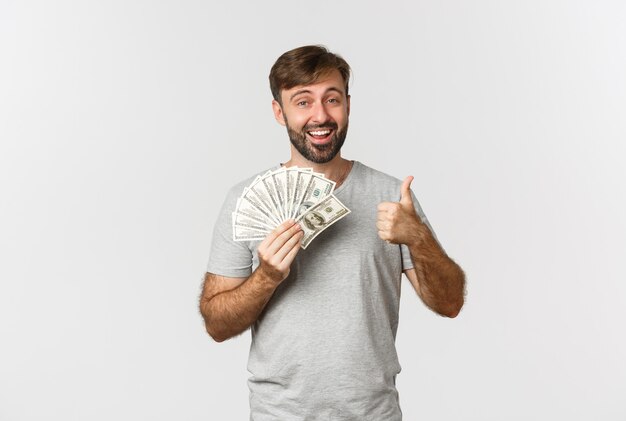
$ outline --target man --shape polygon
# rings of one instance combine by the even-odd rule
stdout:
[[[400,368],[395,347],[402,272],[406,275],[424,303],[438,314],[455,318],[464,302],[464,276],[461,268],[447,256],[432,233],[425,216],[409,188],[414,177],[408,177],[402,182],[357,162],[344,159],[340,151],[347,134],[351,98],[348,94],[349,66],[342,58],[318,46],[306,46],[286,52],[276,61],[270,73],[270,85],[274,99],[272,105],[276,121],[286,127],[291,143],[291,158],[284,166],[310,167],[336,182],[335,195],[352,212],[320,234],[305,250],[301,250],[302,228],[292,220],[282,223],[262,241],[232,242],[230,215],[243,188],[255,177],[248,178],[230,190],[215,227],[212,248],[200,304],[207,331],[218,343],[252,328],[252,343],[248,360],[251,419],[255,421],[337,420],[402,420],[395,380]]]

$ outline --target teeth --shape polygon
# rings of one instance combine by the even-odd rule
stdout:
[[[312,131],[308,132],[312,135],[317,136],[322,136],[326,135],[330,133],[330,130],[322,130],[320,131]]]

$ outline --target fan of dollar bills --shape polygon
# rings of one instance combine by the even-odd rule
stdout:
[[[295,219],[300,225],[304,233],[301,246],[304,250],[315,237],[331,225],[348,214],[350,210],[339,201],[332,193],[335,187],[335,182],[325,178],[323,174],[313,172],[312,168],[284,167],[274,171],[269,171],[262,176],[258,176],[249,186],[245,188],[241,197],[237,200],[236,209],[232,214],[233,232],[233,240],[238,241],[262,240],[281,223],[289,219]]]

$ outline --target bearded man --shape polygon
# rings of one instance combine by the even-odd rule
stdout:
[[[214,340],[222,342],[251,328],[252,340],[248,362],[251,421],[356,420],[396,421],[402,418],[395,381],[400,368],[394,342],[398,324],[401,280],[404,273],[423,302],[437,314],[455,318],[463,306],[465,278],[462,270],[442,249],[410,187],[413,177],[409,176],[403,182],[354,160],[341,157],[341,148],[347,136],[350,101],[348,86],[350,67],[344,59],[321,46],[305,46],[283,53],[273,65],[269,76],[274,115],[278,123],[286,127],[290,142],[290,160],[271,169],[294,166],[311,168],[336,183],[333,194],[351,210],[350,214],[319,235],[305,250],[301,250],[302,228],[293,220],[285,221],[261,241],[236,242],[232,239],[231,214],[242,191],[256,176],[252,176],[233,187],[227,196],[214,229],[213,242],[199,306],[207,331]]]

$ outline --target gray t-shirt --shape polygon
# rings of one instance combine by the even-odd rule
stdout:
[[[252,327],[252,342],[248,361],[251,421],[347,420],[398,421],[402,418],[394,379],[400,370],[395,344],[398,323],[401,277],[403,271],[413,267],[407,247],[389,244],[378,237],[376,225],[377,205],[383,201],[399,201],[401,181],[355,161],[352,169],[345,181],[333,194],[350,209],[351,213],[324,231],[304,250],[300,250],[291,268],[290,274],[277,289],[259,318]],[[258,265],[257,247],[260,241],[236,242],[232,240],[231,214],[242,191],[255,177],[251,177],[232,188],[227,196],[214,230],[213,241],[207,272],[229,277],[248,277]],[[428,223],[417,201],[413,196],[417,212],[424,222]]]

